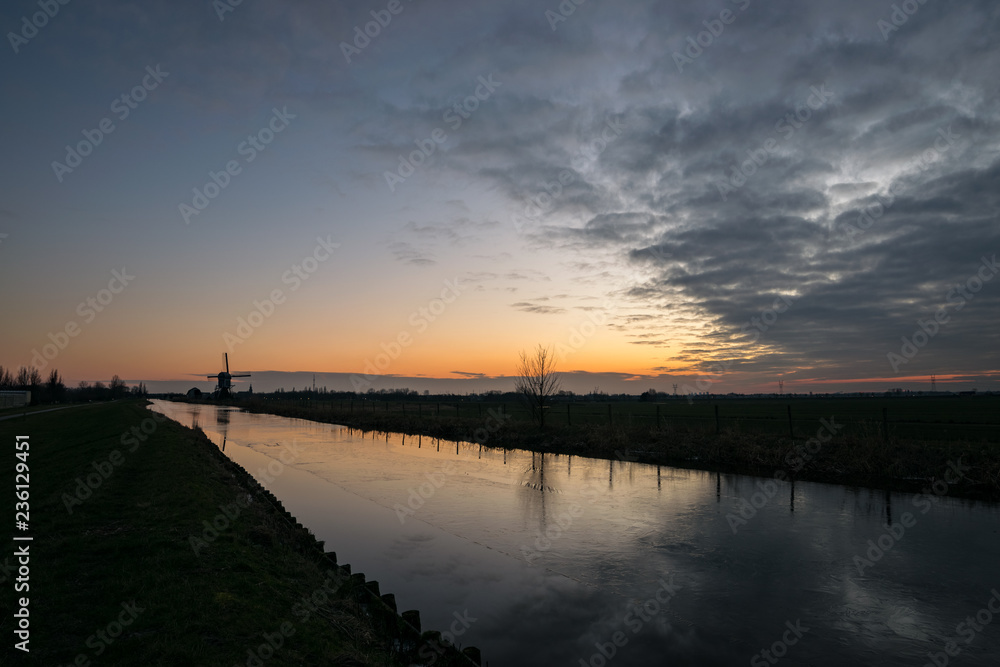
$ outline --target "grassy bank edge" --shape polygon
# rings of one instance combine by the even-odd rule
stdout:
[[[254,477],[227,457],[202,432],[153,415],[140,401],[119,401],[84,410],[61,411],[0,423],[3,441],[28,433],[33,444],[28,457],[34,482],[31,488],[32,571],[31,576],[32,652],[26,654],[5,645],[3,664],[152,665],[197,664],[241,665],[254,663],[247,652],[260,648],[266,633],[283,645],[266,664],[408,665],[418,657],[433,656],[437,665],[470,665],[478,653],[460,654],[438,641],[438,633],[420,632],[417,612],[396,613],[394,599],[335,559]],[[94,634],[115,619],[124,603],[143,610],[106,645]],[[66,504],[65,498],[74,494],[73,482],[97,474],[83,502]],[[300,619],[292,614],[296,603],[308,596],[315,607]],[[13,475],[15,459],[11,451],[0,463],[0,473]],[[220,521],[217,538],[202,532],[203,520]],[[140,445],[129,452],[124,435],[143,434]],[[297,636],[278,637],[286,618],[295,622],[288,626]],[[5,615],[0,630],[12,636],[11,618]],[[3,509],[13,524],[13,503]],[[246,497],[237,510],[233,500]]]

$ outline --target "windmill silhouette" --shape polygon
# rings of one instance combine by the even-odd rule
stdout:
[[[232,397],[232,378],[237,377],[250,377],[250,373],[240,373],[234,374],[229,372],[228,353],[224,353],[225,370],[216,374],[210,374],[205,376],[209,378],[217,378],[217,385],[214,391],[214,395],[218,398],[228,398]]]

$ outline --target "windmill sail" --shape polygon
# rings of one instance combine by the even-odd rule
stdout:
[[[231,373],[229,369],[228,358],[228,353],[224,353],[224,364],[225,370],[218,373],[206,374],[206,378],[217,378],[217,385],[214,391],[215,396],[219,398],[230,398],[232,395],[232,378],[237,377],[251,377],[250,373]]]

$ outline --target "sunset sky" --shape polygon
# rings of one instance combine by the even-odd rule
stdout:
[[[4,2],[2,163],[0,213],[0,366],[15,367],[41,359],[69,380],[185,381],[218,370],[226,350],[235,369],[447,378],[510,376],[520,349],[550,344],[575,390],[640,391],[679,384],[709,391],[787,391],[927,389],[934,373],[940,388],[1000,389],[1000,282],[995,257],[1000,248],[1000,7],[995,0],[917,3],[827,2],[446,2],[433,0],[369,2],[71,2],[46,17],[35,1]]]

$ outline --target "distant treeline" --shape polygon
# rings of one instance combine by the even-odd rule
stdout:
[[[628,393],[609,394],[597,388],[585,394],[561,389],[549,398],[553,403],[606,402],[657,402],[672,401],[697,402],[722,400],[801,399],[886,397],[901,398],[970,395],[993,395],[997,392],[957,392],[943,391],[933,392],[909,391],[813,393],[755,394],[728,393],[724,394],[675,394],[649,389],[640,394]],[[493,390],[460,394],[421,392],[407,388],[369,389],[365,392],[329,390],[325,387],[309,388],[294,388],[290,390],[280,389],[270,392],[254,392],[253,396],[286,400],[308,399],[325,401],[338,400],[368,400],[418,402],[424,401],[467,402],[519,402],[525,399],[519,392]],[[156,394],[162,397],[183,395],[176,391]],[[238,392],[237,397],[247,396],[247,392]]]
[[[253,396],[257,397],[290,400],[310,399],[326,401],[337,400],[367,400],[416,402],[429,401],[465,402],[470,401],[503,402],[523,401],[523,396],[515,391],[506,391],[492,390],[476,393],[457,394],[453,393],[431,393],[427,390],[420,392],[408,388],[370,389],[365,392],[347,391],[332,391],[322,387],[316,389],[306,388],[298,389],[294,387],[290,390],[280,389],[270,392],[253,392]],[[636,401],[636,394],[607,394],[598,389],[585,394],[562,390],[553,395],[555,402],[569,402],[592,401],[597,402]],[[674,396],[650,390],[638,397],[640,401],[653,400],[661,401],[670,398],[687,399],[687,396]],[[248,392],[237,392],[236,398],[248,396]],[[163,393],[156,396],[176,396],[178,393]]]
[[[515,391],[506,391],[492,390],[476,393],[457,394],[451,393],[439,393],[433,394],[426,390],[421,392],[407,388],[369,389],[365,392],[345,391],[331,391],[324,388],[313,389],[309,388],[295,389],[289,390],[279,389],[272,392],[257,394],[262,396],[293,400],[310,398],[325,400],[362,399],[417,402],[424,400],[431,401],[445,400],[452,401],[482,400],[487,401],[509,401],[522,400],[521,394]],[[610,400],[635,400],[637,396],[628,394],[608,394],[597,389],[585,394],[578,394],[574,392],[561,390],[553,396],[565,400],[580,401],[592,400],[606,402]],[[659,399],[663,399],[668,396],[660,392]]]
[[[52,369],[46,380],[34,366],[22,366],[14,373],[0,365],[0,391],[31,391],[31,405],[54,403],[114,400],[128,396],[144,397],[148,394],[145,385],[141,382],[131,387],[115,373],[108,384],[98,381],[92,384],[82,380],[76,387],[67,387],[57,369]]]

